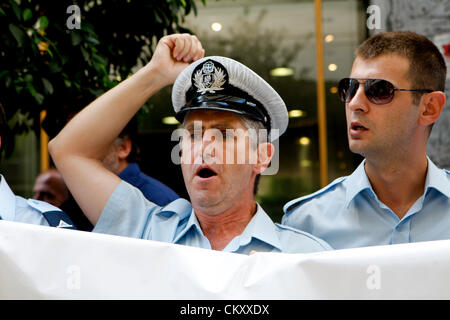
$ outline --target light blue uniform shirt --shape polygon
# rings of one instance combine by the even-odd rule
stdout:
[[[450,172],[436,167],[428,158],[428,166],[423,195],[414,203],[401,220],[396,214],[379,200],[373,190],[364,169],[365,159],[350,176],[338,178],[326,187],[312,194],[291,201],[284,206],[285,215],[283,216],[282,223],[308,232],[326,241],[335,249],[414,242],[450,239]]]
[[[93,231],[103,233],[180,244],[202,248],[211,249],[210,242],[204,235],[191,205],[186,199],[178,199],[163,207],[158,206],[145,198],[139,190],[122,180],[109,199]],[[329,245],[313,236],[286,226],[282,226],[274,223],[258,204],[257,212],[248,224],[242,234],[236,237],[225,247],[223,251],[247,254],[252,250],[263,252],[270,251],[292,253],[306,253],[327,250],[331,249]]]
[[[0,220],[5,220],[39,225],[50,226],[49,220],[53,223],[55,227],[74,228],[69,218],[58,208],[52,205],[42,201],[31,199],[26,199],[20,196],[16,196],[10,188],[5,179],[1,174],[0,176]]]

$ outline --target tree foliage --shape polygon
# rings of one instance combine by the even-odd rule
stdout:
[[[151,56],[152,48],[160,37],[169,33],[190,31],[183,28],[184,17],[192,12],[196,15],[196,6],[193,0],[158,0],[142,1],[120,0],[81,0],[61,1],[5,0],[0,3],[0,101],[5,109],[10,128],[9,137],[31,130],[40,131],[39,115],[42,110],[48,111],[43,125],[48,134],[52,137],[60,130],[73,113],[129,75],[131,69],[138,64],[145,64]],[[72,5],[76,5],[80,10],[79,28],[68,28],[73,24],[74,12],[67,9]],[[13,148],[13,138],[2,144],[10,155]]]

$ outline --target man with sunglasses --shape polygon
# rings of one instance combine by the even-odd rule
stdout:
[[[426,154],[426,146],[433,124],[438,120],[446,100],[444,92],[446,73],[445,61],[436,46],[425,37],[411,32],[390,32],[376,35],[366,40],[356,51],[356,57],[349,77],[339,81],[339,94],[346,107],[347,131],[350,150],[366,158],[350,176],[338,178],[329,185],[313,194],[291,201],[285,205],[283,223],[305,231],[323,239],[336,249],[435,240],[450,239],[450,172],[436,167]]]

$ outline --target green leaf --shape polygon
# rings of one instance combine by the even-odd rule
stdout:
[[[28,83],[27,82],[26,87],[28,91],[31,95],[31,96],[35,97],[37,93],[37,92],[32,83]]]
[[[88,89],[90,93],[98,97],[99,96],[104,93],[100,90],[95,90],[91,88],[90,88]]]
[[[81,49],[82,54],[85,61],[88,62],[89,62],[89,57],[90,59],[89,53],[82,47],[80,47]]]
[[[20,95],[21,93],[22,95],[22,92],[24,88],[25,87],[16,85],[15,87],[16,93]]]
[[[49,55],[52,59],[53,58],[53,54],[51,50],[50,50],[47,46],[46,51]]]
[[[10,77],[6,78],[5,85],[6,88],[9,88],[12,83],[12,79],[13,78]]]
[[[3,14],[1,15],[6,16],[6,14],[2,8],[0,8],[0,14]]]
[[[10,70],[4,70],[0,72],[0,79],[1,79],[10,72],[8,71]]]
[[[18,78],[14,80],[14,84],[19,84],[24,82],[24,79],[23,78],[19,76]]]
[[[19,108],[9,121],[8,122],[8,127],[13,128],[17,126],[25,126],[29,128],[33,125],[33,121],[34,122],[32,118],[29,118],[29,112],[23,113]]]
[[[16,2],[17,1],[11,0],[9,0],[9,2],[18,21],[19,20],[20,22],[21,18],[21,10],[19,6]]]
[[[23,46],[25,39],[26,35],[25,32],[23,32],[21,28],[13,24],[9,24],[9,29],[12,34],[16,40],[18,42],[19,46]]]
[[[50,81],[45,78],[42,78],[42,80],[44,87],[46,93],[50,95],[52,95],[54,90],[52,85]]]
[[[23,11],[22,16],[24,21],[25,21],[29,20],[32,16],[32,11],[28,8],[27,8]]]
[[[53,53],[54,52],[61,58],[59,59],[63,59],[63,55],[62,57],[61,54],[56,46],[53,41],[49,39],[47,40],[49,43],[49,48],[51,48]],[[46,39],[48,38],[43,37]]]
[[[96,39],[92,37],[86,37],[86,41],[94,44],[95,45],[99,44],[100,42]]]
[[[48,27],[49,21],[47,17],[45,16],[41,16],[39,20],[39,28],[42,30],[46,29]]]
[[[103,65],[107,65],[107,59],[103,56],[99,55],[95,53],[92,56],[94,61],[98,63]]]
[[[24,81],[27,83],[31,83],[33,80],[33,76],[31,74],[27,74],[24,78]]]
[[[58,73],[62,70],[62,66],[54,59],[50,62],[49,67],[49,71],[52,73]]]
[[[79,44],[82,40],[82,39],[81,35],[77,32],[75,31],[71,31],[71,41],[73,46],[75,46],[79,45]]]
[[[44,100],[44,96],[41,94],[36,92],[34,96],[35,99],[39,105],[42,105]]]

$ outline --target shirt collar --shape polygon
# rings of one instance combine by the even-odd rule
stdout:
[[[439,169],[427,156],[428,163],[427,174],[425,182],[425,194],[429,188],[433,188],[440,192],[448,198],[450,198],[450,184],[447,177],[445,170]]]
[[[352,200],[361,192],[367,189],[371,191],[374,194],[373,190],[364,168],[365,164],[365,158],[354,172],[347,178],[345,182],[347,187],[345,203],[347,209]]]
[[[255,238],[276,248],[282,251],[282,246],[276,230],[276,226],[272,220],[257,202],[257,211],[245,229],[241,236],[241,242],[242,246],[244,241],[248,243],[251,241],[251,238]]]
[[[365,162],[365,158],[358,167],[348,178],[346,182],[347,186],[346,201],[346,207],[348,208],[349,204],[356,196],[358,194],[364,190],[367,189],[371,191],[374,196],[375,194],[368,178],[364,168]],[[428,165],[427,170],[427,174],[424,188],[425,194],[429,188],[433,188],[440,192],[444,195],[450,198],[450,188],[449,183],[444,170],[440,169],[427,157]]]
[[[1,174],[0,177],[0,202],[1,206],[0,211],[0,218],[6,220],[13,221],[15,217],[15,202],[16,202],[14,193],[12,191],[7,183],[5,179]]]
[[[252,238],[255,238],[276,248],[282,251],[282,246],[276,230],[276,226],[271,219],[258,203],[257,206],[257,211],[246,227],[243,232],[239,237],[239,247],[243,246],[251,242]],[[182,232],[180,232],[174,240],[174,244],[193,227],[197,228],[197,232],[203,235],[202,229],[196,216],[192,208],[191,214],[185,227]],[[228,244],[225,250],[237,251],[240,248],[228,248]]]
[[[198,233],[203,236],[203,233],[201,227],[192,207],[191,205],[190,215],[185,227],[183,229],[175,238],[172,243],[177,243],[177,241],[187,233],[191,228],[195,228]],[[165,209],[166,210],[168,209],[168,205]]]

